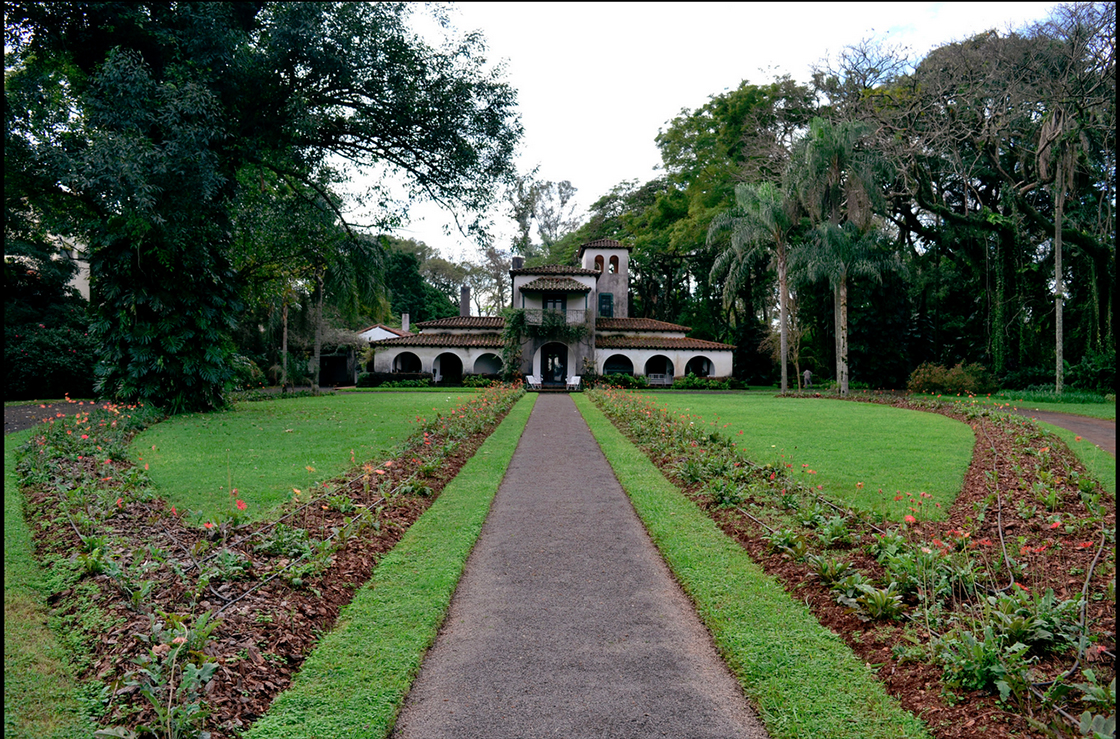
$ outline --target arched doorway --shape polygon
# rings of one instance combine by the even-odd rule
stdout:
[[[399,354],[393,359],[392,372],[399,372],[418,373],[422,371],[422,362],[416,354],[406,351]]]
[[[474,364],[473,372],[476,374],[500,374],[502,367],[502,360],[497,354],[487,353],[478,357]]]
[[[713,365],[709,359],[703,356],[696,356],[689,360],[686,366],[686,374],[692,374],[698,377],[708,377],[711,373]]]
[[[541,349],[540,365],[541,369],[541,382],[545,385],[566,385],[567,379],[568,349],[566,345],[554,342],[544,345]]]
[[[611,356],[605,361],[603,375],[620,374],[626,374],[633,375],[634,371],[633,363],[629,357],[621,354],[616,354]]]
[[[666,375],[671,379],[674,375],[674,369],[672,361],[667,357],[663,355],[655,355],[647,360],[645,366],[645,373],[647,376],[651,374],[659,374]]]
[[[440,384],[449,385],[460,385],[462,381],[463,364],[459,356],[453,353],[446,352],[437,356],[433,364],[433,368],[434,374],[440,375]]]

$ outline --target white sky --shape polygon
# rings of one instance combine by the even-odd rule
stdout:
[[[743,79],[761,85],[787,72],[797,82],[808,83],[814,64],[871,35],[909,48],[912,60],[920,59],[932,48],[991,29],[1005,30],[1045,18],[1054,3],[532,3],[467,3],[453,9],[450,17],[460,31],[483,30],[492,62],[506,61],[506,79],[517,91],[524,136],[518,165],[522,173],[538,165],[541,180],[569,180],[576,189],[580,213],[623,180],[649,181],[661,160],[653,139],[684,107],[693,110],[705,104],[710,96],[736,87]],[[447,259],[474,260],[476,246],[454,230],[449,237],[442,230],[451,220],[435,207],[413,207],[413,221],[396,233],[435,246]],[[507,250],[514,223],[499,212],[495,220],[497,245]]]

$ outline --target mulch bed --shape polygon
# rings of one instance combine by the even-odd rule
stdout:
[[[809,565],[776,550],[762,537],[767,531],[735,508],[720,507],[700,491],[703,483],[689,485],[673,475],[674,459],[650,456],[665,475],[707,512],[726,534],[740,543],[767,573],[779,580],[794,598],[807,604],[821,624],[838,634],[861,659],[874,669],[889,693],[906,709],[923,718],[937,739],[1000,738],[1041,735],[1025,716],[1049,725],[1057,716],[1029,698],[1018,710],[1007,710],[993,694],[945,687],[940,666],[896,659],[892,647],[906,642],[906,622],[862,621],[851,609],[837,603],[832,592],[817,580]],[[987,418],[969,420],[946,409],[936,411],[972,425],[978,438],[962,490],[944,522],[919,522],[909,527],[909,535],[915,542],[943,538],[952,529],[970,530],[973,541],[990,540],[998,552],[999,536],[995,511],[990,509],[981,524],[976,524],[976,505],[990,496],[989,472],[997,473],[1003,498],[1002,527],[1011,555],[1020,558],[1019,537],[1025,537],[1034,546],[1046,545],[1045,556],[1032,557],[1024,585],[1037,593],[1051,587],[1059,599],[1079,599],[1085,575],[1071,576],[1070,570],[1087,571],[1100,543],[1100,527],[1068,535],[1050,530],[1043,515],[1024,520],[1014,510],[1015,499],[1032,500],[1029,475],[1022,481],[1016,467],[1032,470],[1034,464],[1009,435]],[[1099,641],[1086,655],[1081,665],[1095,669],[1099,683],[1106,686],[1115,674],[1115,604],[1103,595],[1108,581],[1115,576],[1110,545],[1089,584],[1088,622]],[[831,551],[873,579],[882,575],[885,569],[859,545],[845,545]],[[1033,666],[1036,681],[1056,678],[1074,665],[1074,655],[1048,656]],[[1059,513],[1065,521],[1079,519],[1087,515],[1075,488],[1067,484]],[[1069,450],[1062,449],[1054,466],[1084,470]],[[902,399],[859,398],[867,402],[885,402],[896,407],[929,411]],[[1104,524],[1115,530],[1115,505],[1111,506]],[[1093,547],[1078,549],[1075,543],[1093,539]],[[930,635],[912,627],[927,643]],[[1039,440],[1033,447],[1049,446],[1052,442]],[[875,534],[869,529],[863,532],[865,539]],[[918,605],[912,596],[907,605]]]
[[[285,689],[321,635],[331,630],[339,613],[371,575],[381,557],[395,545],[502,420],[483,432],[459,441],[454,453],[419,473],[429,456],[423,444],[395,460],[355,468],[323,486],[334,496],[347,496],[357,508],[347,514],[352,519],[363,509],[375,511],[376,527],[366,527],[333,554],[333,564],[322,572],[305,578],[295,587],[282,575],[296,558],[256,550],[274,531],[272,522],[207,530],[185,525],[180,514],[163,501],[129,502],[101,526],[104,536],[138,543],[134,552],[122,552],[117,562],[125,570],[153,559],[146,546],[154,546],[189,577],[179,577],[167,565],[143,574],[155,587],[138,603],[132,602],[119,581],[103,573],[81,580],[78,587],[50,596],[53,616],[75,626],[80,622],[82,604],[72,590],[97,585],[93,602],[112,626],[89,634],[90,661],[80,666],[79,680],[95,680],[111,686],[111,698],[100,724],[134,726],[153,722],[156,715],[137,687],[125,684],[149,646],[136,637],[152,634],[152,613],[213,614],[219,621],[203,651],[219,665],[204,698],[212,712],[206,723],[214,739],[237,736],[266,711],[276,694]],[[84,550],[76,529],[60,516],[55,494],[40,488],[26,490],[26,517],[31,523],[40,561],[55,557],[69,558]],[[346,525],[346,518],[319,492],[311,502],[292,502],[283,524],[307,530],[313,540],[323,541]],[[191,592],[200,563],[225,548],[251,563],[246,578],[213,583]],[[381,497],[377,491],[392,491],[402,484],[413,491]],[[97,474],[95,462],[86,459],[90,474]]]

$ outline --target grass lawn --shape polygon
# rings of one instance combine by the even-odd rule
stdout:
[[[756,463],[778,462],[792,467],[791,472],[813,486],[823,485],[824,493],[860,509],[884,513],[896,520],[909,513],[906,494],[928,493],[919,516],[933,521],[943,518],[962,486],[974,444],[974,434],[967,425],[940,415],[840,400],[801,398],[778,398],[769,394],[658,394],[653,396],[659,405],[679,414],[699,416],[694,422],[713,424],[712,430],[731,438]],[[902,501],[893,500],[901,492]]]
[[[310,655],[288,690],[278,696],[265,716],[246,734],[253,739],[291,739],[307,737],[387,737],[428,648],[435,641],[468,556],[475,543],[537,397],[531,394],[521,399],[430,508],[409,529],[396,547],[381,561],[369,582],[356,593],[353,601],[341,612],[336,626]]]
[[[267,518],[271,510],[291,497],[293,488],[302,489],[340,474],[356,463],[384,457],[416,430],[416,416],[428,418],[457,406],[462,393],[446,392],[439,394],[406,392],[367,394],[363,393],[240,403],[230,412],[180,415],[153,426],[137,436],[131,445],[138,464],[149,464],[149,475],[163,497],[179,508],[195,512],[204,521],[235,512],[229,489],[233,488],[249,507],[244,513],[255,520]]]
[[[756,707],[772,738],[825,737],[832,739],[900,739],[929,736],[922,722],[889,697],[866,665],[836,636],[821,625],[804,605],[786,593],[780,584],[762,571],[745,550],[722,533],[708,516],[678,491],[642,453],[635,449],[585,396],[575,396],[576,403],[653,540],[685,591],[689,594],[724,659]]]
[[[1115,421],[1116,413],[1116,402],[1094,402],[1099,396],[1093,394],[1073,393],[1062,396],[1064,401],[1058,402],[1052,393],[1044,393],[1024,391],[1002,391],[989,396],[977,396],[970,400],[975,403],[1000,407],[1009,410],[1030,410],[1078,415]],[[968,402],[969,398],[958,398],[954,396],[942,396],[941,400],[953,401],[960,400]],[[914,397],[938,398],[936,395],[915,395]]]
[[[43,574],[33,559],[31,534],[23,516],[22,501],[16,470],[15,450],[29,439],[30,430],[6,435],[4,441],[4,705],[5,738],[66,739],[92,736],[93,729],[82,716],[77,698],[78,690],[65,655],[49,627]]]
[[[1101,482],[1105,489],[1115,495],[1116,491],[1116,461],[1114,457],[1090,442],[1077,436],[1073,431],[1047,423],[1039,422],[1039,426],[1059,436],[1093,475]]]

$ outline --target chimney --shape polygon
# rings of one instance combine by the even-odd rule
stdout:
[[[410,322],[410,314],[406,312],[401,314],[401,327],[403,332],[409,332]]]
[[[470,287],[465,285],[461,287],[460,296],[460,317],[470,317]]]
[[[511,269],[516,270],[523,268],[524,260],[521,256],[516,256],[512,258],[511,265]]]

